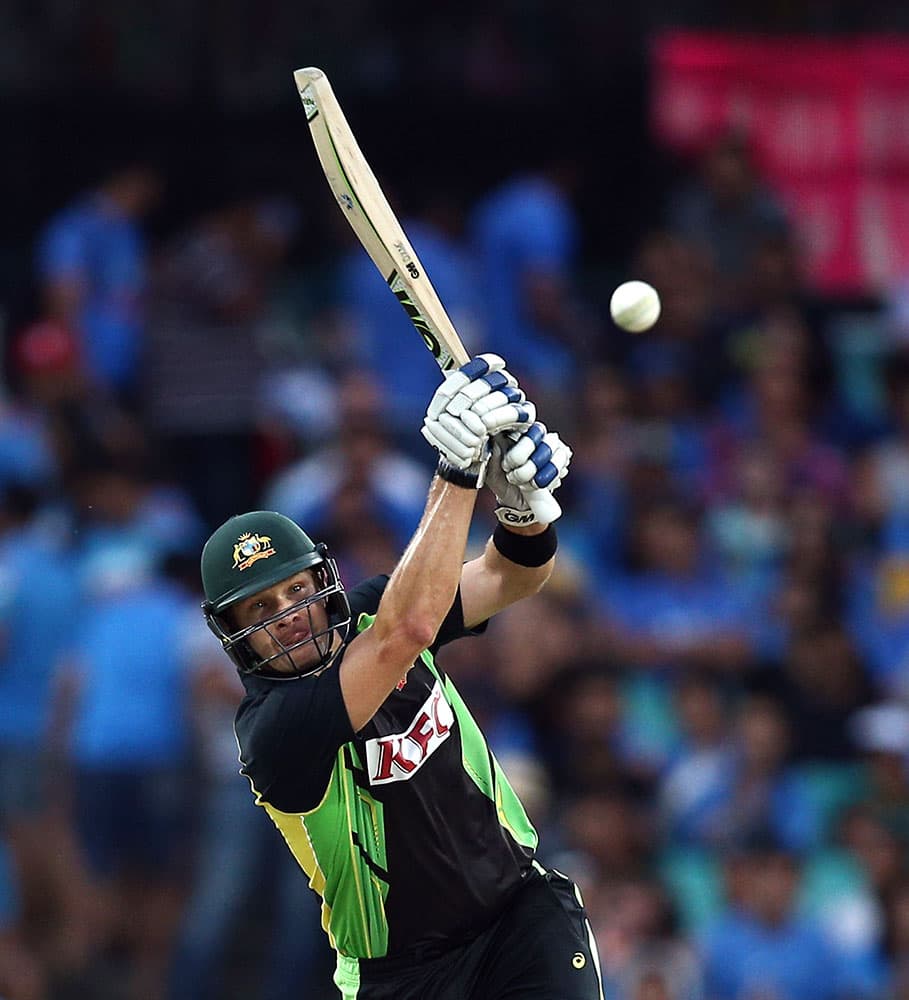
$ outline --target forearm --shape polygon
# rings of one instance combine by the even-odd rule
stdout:
[[[431,643],[454,600],[460,579],[471,519],[477,496],[476,490],[462,488],[436,477],[431,484],[426,506],[420,523],[392,574],[382,598],[377,616],[376,626],[396,628],[404,624],[413,632],[416,644],[423,648]]]
[[[540,525],[531,525],[519,530],[501,527],[496,529],[499,534],[489,540],[482,555],[463,566],[461,578],[461,599],[465,625],[472,628],[514,603],[539,591],[551,575],[555,561],[556,536],[554,528]],[[537,536],[539,544],[523,545],[524,539],[517,536]],[[518,544],[507,544],[512,539]]]

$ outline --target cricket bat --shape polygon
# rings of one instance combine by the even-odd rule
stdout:
[[[294,76],[318,157],[330,187],[348,222],[443,372],[459,367],[470,359],[431,281],[386,198],[354,136],[324,72],[314,67],[296,69]],[[550,491],[540,489],[528,494],[528,503],[541,521],[553,521],[562,513],[558,503]]]

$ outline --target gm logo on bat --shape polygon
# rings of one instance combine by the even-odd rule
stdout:
[[[415,279],[420,277],[420,272],[413,260],[411,255],[405,245],[400,241],[395,241],[393,245],[398,254],[405,266],[410,276]]]

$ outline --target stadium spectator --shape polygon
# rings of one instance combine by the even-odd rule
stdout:
[[[699,786],[689,790],[685,800],[672,815],[674,835],[684,843],[716,848],[740,846],[760,837],[773,837],[792,851],[805,851],[817,845],[820,835],[820,816],[802,776],[787,766],[787,755],[791,739],[790,728],[778,706],[766,697],[751,697],[739,707],[733,741],[713,759],[713,767],[701,775]]]
[[[571,198],[579,181],[579,160],[556,155],[533,171],[511,177],[487,193],[474,206],[469,219],[470,238],[485,312],[482,342],[503,355],[522,373],[529,392],[550,413],[579,370],[580,343],[586,336],[593,342],[592,324],[583,313],[572,276],[579,248],[579,219]]]
[[[724,572],[738,586],[766,593],[767,586],[777,582],[777,574],[789,546],[789,530],[784,503],[784,488],[780,469],[769,450],[757,443],[745,447],[737,459],[732,488],[728,497],[710,507],[705,518],[705,531],[708,543]]]
[[[717,278],[709,255],[692,242],[662,228],[645,233],[633,257],[633,273],[658,288],[662,307],[658,323],[639,340],[641,344],[657,343],[672,348],[682,362],[687,382],[699,407],[710,405],[725,388],[734,365],[733,360],[726,356],[722,328],[717,326]],[[637,338],[618,353],[620,357],[633,358],[638,348]]]
[[[35,488],[49,487],[59,475],[60,469],[55,451],[52,421],[42,399],[36,399],[19,384],[13,389],[0,391],[0,490],[12,485],[26,485]],[[33,350],[22,350],[16,367],[16,375],[37,367],[40,371],[49,368],[57,380],[68,361],[68,338],[64,331],[44,325],[46,333],[31,329],[29,339]],[[34,344],[38,338],[45,342],[41,347]],[[21,346],[26,340],[21,337],[17,343]]]
[[[96,190],[86,192],[47,223],[38,240],[36,266],[40,284],[44,317],[74,331],[79,337],[79,354],[90,382],[99,391],[126,397],[135,387],[143,344],[144,298],[147,280],[148,254],[142,223],[162,194],[163,178],[148,162],[134,161],[112,169]]]
[[[381,384],[364,370],[356,370],[337,380],[338,431],[331,443],[289,464],[268,482],[262,500],[265,508],[286,513],[298,522],[313,526],[312,530],[322,538],[341,534],[340,523],[349,537],[341,547],[350,553],[353,533],[361,537],[373,530],[380,538],[387,533],[393,545],[404,545],[418,523],[424,500],[426,467],[396,447],[388,428],[388,408]]]
[[[753,997],[772,996],[781,1000],[817,1000],[858,995],[843,973],[841,957],[815,922],[796,914],[795,905],[802,868],[796,856],[771,844],[758,843],[748,850],[741,870],[738,906],[729,909],[703,936],[703,953],[707,996],[719,1000],[746,1000]]]
[[[132,999],[138,1000],[159,994],[183,899],[187,860],[183,847],[187,832],[190,789],[185,777],[191,745],[188,715],[189,668],[181,642],[183,621],[198,604],[179,584],[160,575],[150,549],[123,539],[96,547],[84,556],[80,571],[84,602],[60,678],[61,719],[66,720],[67,745],[73,768],[74,818],[80,846],[91,876],[96,954],[102,963],[123,961]]]
[[[749,624],[750,608],[749,595],[734,591],[708,564],[703,550],[699,515],[691,506],[669,499],[638,510],[631,529],[632,571],[613,574],[606,584],[601,602],[602,636],[619,664],[665,672],[682,667],[698,666],[726,672],[744,670],[753,655]]]
[[[585,373],[581,395],[577,406],[575,435],[578,445],[573,461],[571,493],[576,524],[572,527],[566,524],[562,531],[571,533],[572,541],[584,563],[614,570],[621,562],[625,546],[624,533],[629,516],[629,478],[632,459],[633,422],[630,411],[633,395],[618,366],[595,365]]]
[[[617,1000],[663,997],[669,1000],[703,1000],[704,994],[699,959],[691,945],[681,937],[678,921],[671,901],[658,881],[644,878],[620,882],[598,897],[599,909],[593,915],[604,973],[605,993]]]
[[[69,526],[77,541],[74,552],[78,565],[108,547],[127,546],[147,553],[150,558],[157,559],[195,546],[203,528],[199,517],[182,488],[172,481],[157,479],[147,450],[141,449],[120,454],[101,453],[85,455],[69,484]]]
[[[707,459],[705,429],[697,411],[685,368],[685,351],[677,342],[643,338],[629,354],[628,366],[635,383],[635,396],[638,405],[637,416],[633,430],[633,447],[640,459],[665,468],[667,491],[688,497],[698,497]]]
[[[257,426],[261,386],[269,365],[262,339],[269,295],[280,265],[295,234],[298,220],[295,206],[282,200],[250,198],[231,201],[193,222],[162,247],[149,292],[147,344],[142,374],[144,418],[168,463],[168,474],[181,480],[206,525],[213,525],[238,511],[255,506],[263,470]]]
[[[659,814],[669,843],[687,842],[693,831],[690,825],[707,788],[716,787],[727,767],[732,746],[732,734],[726,705],[719,684],[707,674],[694,672],[680,678],[675,690],[675,700],[680,731],[680,739],[660,779],[658,793]]]
[[[14,338],[12,374],[21,404],[33,418],[38,420],[49,452],[47,484],[57,490],[69,486],[82,472],[84,466],[98,461],[100,456],[134,453],[144,448],[147,434],[135,416],[116,398],[98,391],[82,368],[75,334],[58,323],[42,321],[26,327]],[[28,431],[19,422],[18,433],[23,434],[20,449],[29,442]]]
[[[757,443],[768,451],[779,470],[787,497],[803,492],[819,497],[824,504],[836,509],[846,506],[848,499],[845,456],[823,440],[818,430],[817,398],[811,383],[807,338],[804,329],[790,318],[778,317],[762,329],[759,342],[747,367],[744,383],[727,393],[721,411],[721,417],[712,430],[712,455],[710,489],[713,494],[728,494],[731,490],[738,455],[751,443]]]
[[[839,830],[838,839],[844,849],[858,865],[868,886],[878,901],[886,900],[904,875],[906,870],[905,852],[899,839],[867,803],[859,801],[843,810],[838,823]]]
[[[654,831],[647,826],[645,813],[630,793],[608,786],[567,799],[563,808],[564,856],[589,873],[585,885],[590,886],[590,895],[595,899],[612,885],[646,876]]]
[[[75,859],[67,827],[61,820],[60,798],[67,790],[55,775],[63,763],[53,747],[53,676],[80,614],[74,574],[67,554],[54,546],[42,527],[40,495],[22,487],[5,491],[0,504],[0,734],[0,822],[18,878],[21,927],[26,934],[40,926],[42,958],[59,974],[84,961],[86,945],[81,928],[85,885]]]
[[[631,754],[624,722],[624,705],[619,681],[610,664],[591,660],[567,666],[556,674],[542,700],[547,709],[538,722],[544,756],[557,787],[565,793],[590,793],[622,783],[624,776],[623,764],[628,763]]]
[[[721,280],[721,301],[728,306],[740,300],[749,275],[761,249],[769,239],[785,236],[788,229],[785,213],[773,193],[763,186],[755,172],[747,140],[736,134],[719,135],[706,149],[698,166],[698,173],[689,185],[675,192],[670,201],[668,212],[670,229],[708,251],[713,266]]]

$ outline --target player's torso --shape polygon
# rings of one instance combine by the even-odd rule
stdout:
[[[347,909],[343,921],[336,920],[338,950],[363,956],[398,952],[418,942],[468,937],[493,916],[530,869],[536,838],[524,812],[490,754],[481,733],[450,683],[427,652],[354,740],[341,748],[325,799],[316,812],[325,812],[325,828],[317,815],[304,817],[310,843],[319,848],[321,840],[346,846],[333,854],[326,901],[334,890]]]
[[[447,677],[434,665],[419,661],[408,673],[403,689],[394,691],[355,741],[364,768],[356,777],[365,792],[385,806],[386,852],[392,883],[386,903],[391,929],[391,951],[419,938],[469,935],[484,917],[490,918],[529,869],[536,836],[493,759],[480,732]]]

